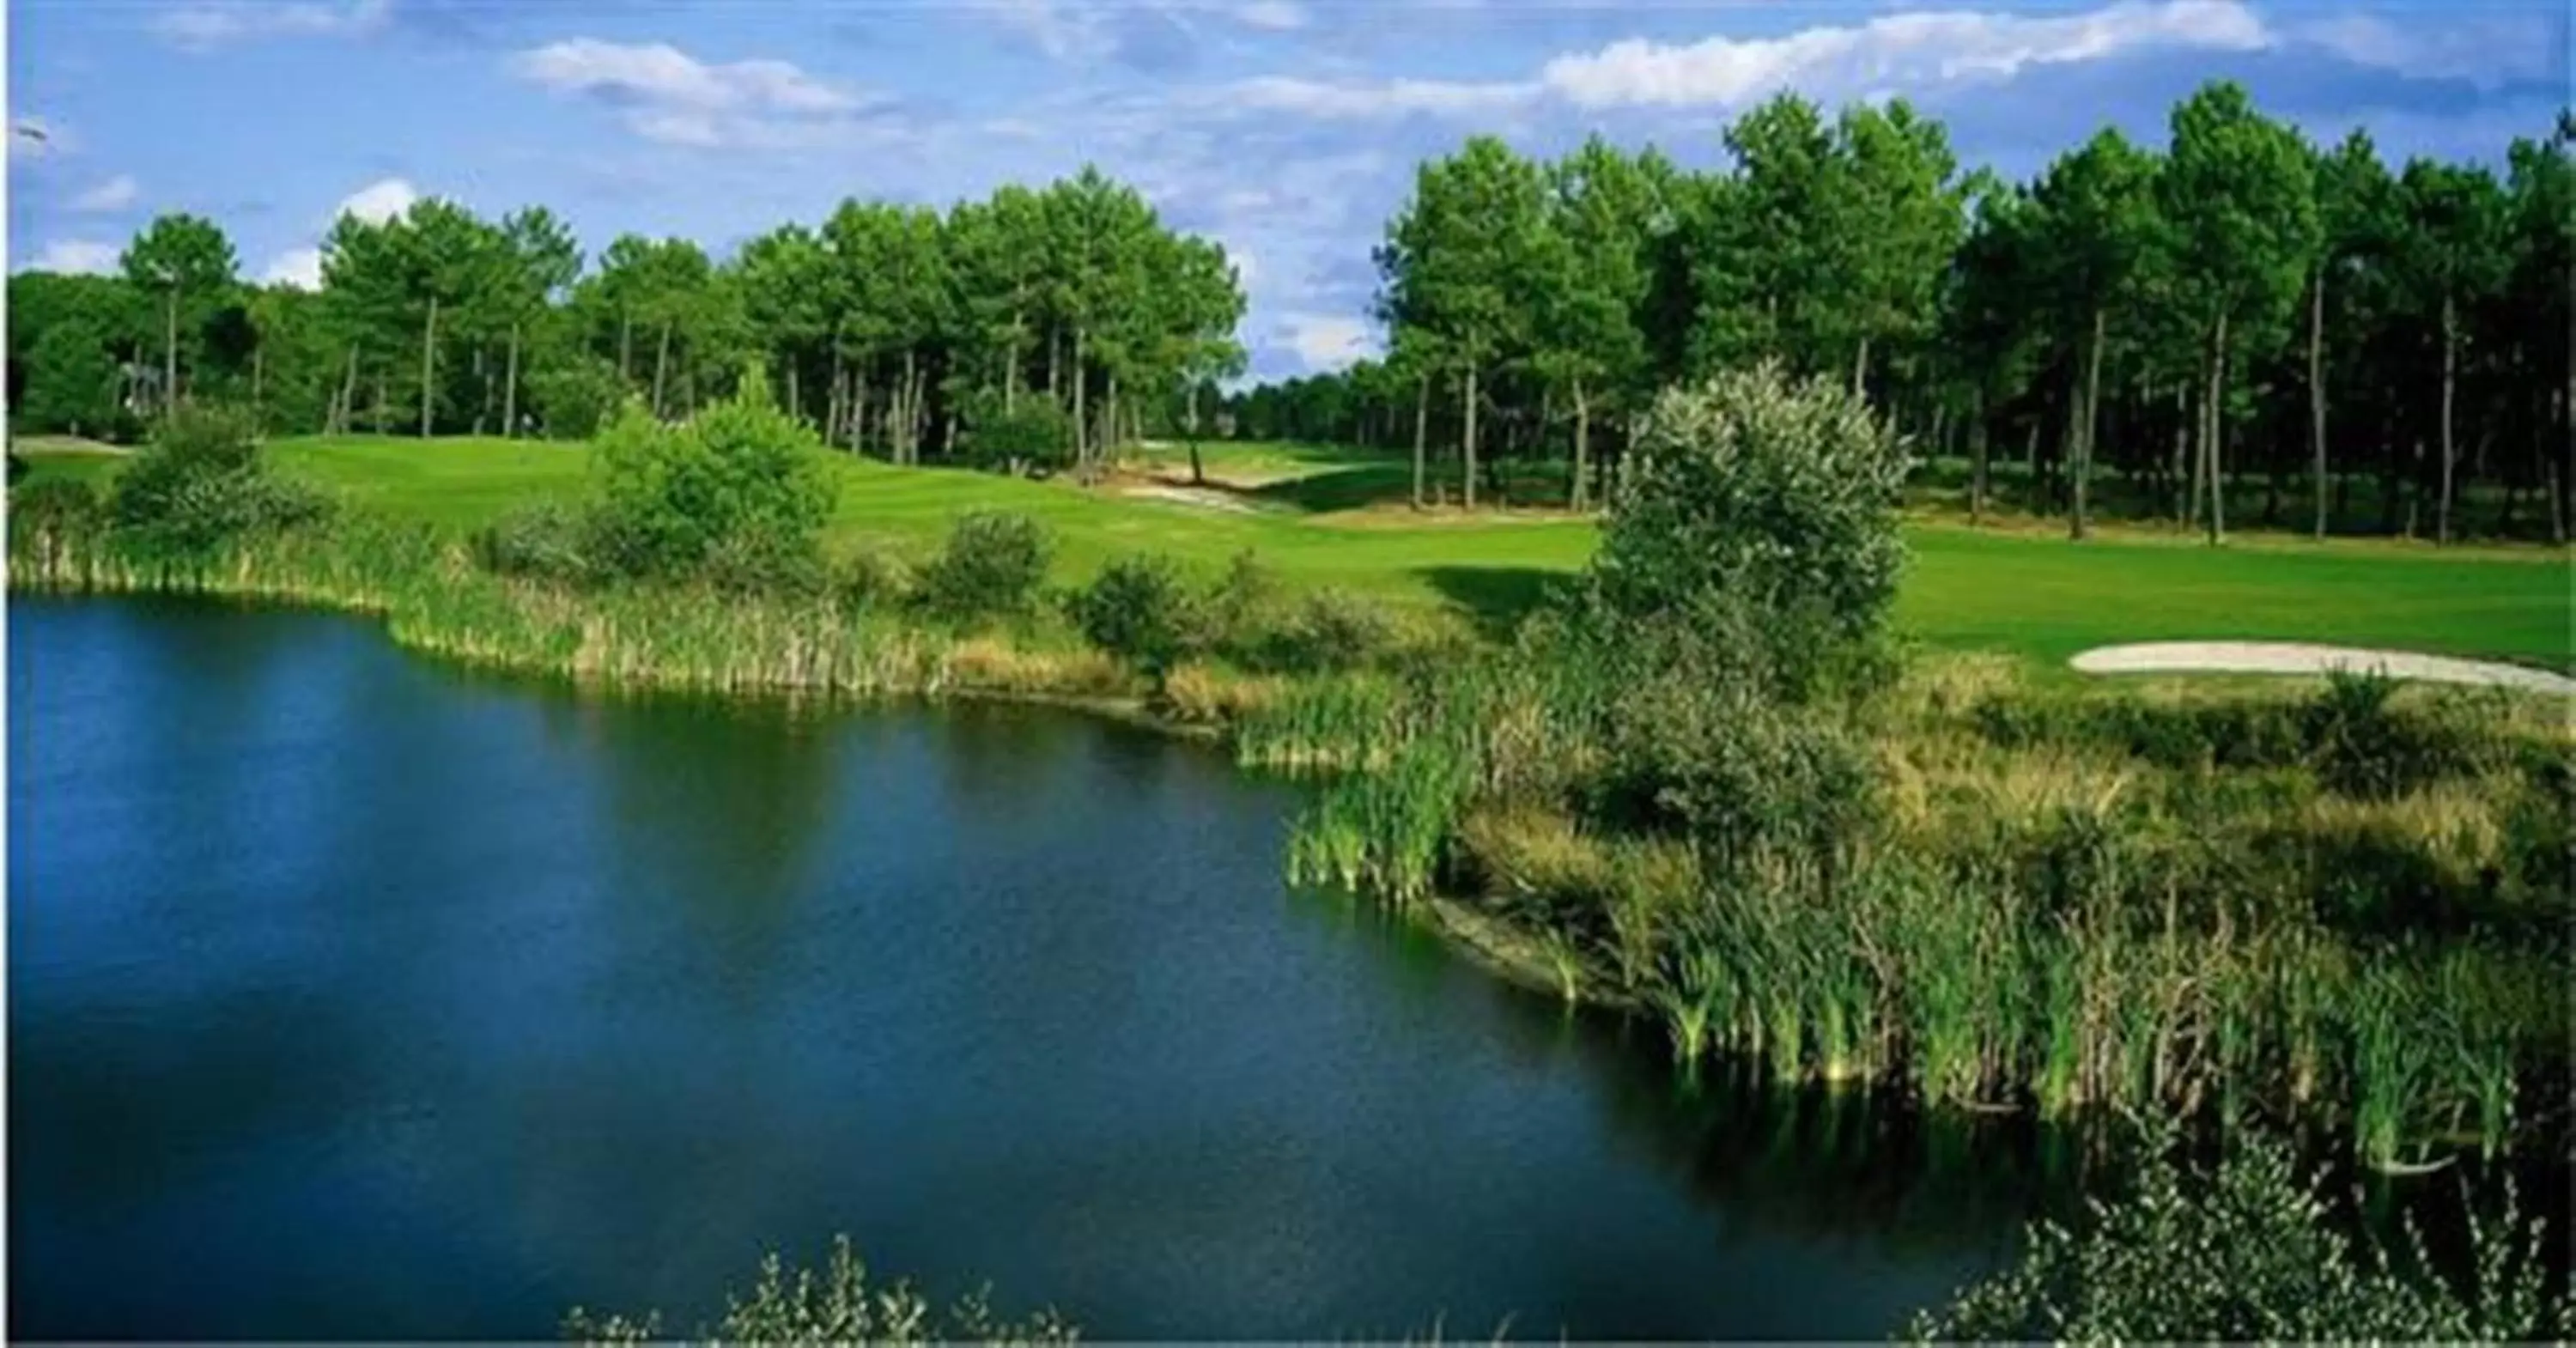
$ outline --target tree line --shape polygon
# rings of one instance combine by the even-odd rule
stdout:
[[[2105,129],[2019,184],[1960,166],[1942,125],[1898,101],[1827,113],[1787,93],[1748,112],[1726,130],[1727,169],[1693,173],[1652,147],[1630,154],[1596,138],[1553,162],[1525,158],[1490,136],[1424,165],[1377,252],[1386,355],[1342,370],[1237,392],[1218,411],[1232,434],[1413,448],[1417,496],[1453,485],[1468,505],[1501,481],[1494,460],[1551,464],[1568,506],[1586,508],[1655,388],[1762,360],[1846,381],[1901,427],[1978,514],[2000,496],[2065,517],[2078,538],[2101,508],[2177,518],[2220,536],[2232,511],[2311,530],[2568,535],[2571,464],[2571,275],[2576,275],[2576,117],[2508,147],[2503,170],[2420,158],[2392,167],[2363,130],[2322,147],[2256,109],[2241,86],[2213,81],[2174,106],[2161,149]],[[1434,445],[1455,457],[1436,483],[1426,462]]]
[[[245,282],[233,246],[215,223],[182,213],[159,217],[131,241],[114,276],[21,273],[10,278],[8,385],[15,428],[129,437],[193,399],[242,405],[265,431],[587,436],[626,398],[675,420],[728,395],[747,368],[765,368],[778,404],[834,444],[903,462],[984,452],[1087,466],[1146,427],[1192,420],[1199,391],[1242,367],[1234,330],[1245,304],[1235,271],[1219,244],[1170,230],[1136,191],[1088,169],[1038,190],[1014,185],[946,210],[847,199],[818,226],[783,224],[719,260],[689,239],[619,236],[589,265],[564,221],[540,205],[489,220],[450,200],[425,199],[382,221],[343,214],[323,242],[319,289]]]

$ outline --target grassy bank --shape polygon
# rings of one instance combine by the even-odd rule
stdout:
[[[2116,530],[2080,547],[2046,530],[1970,527],[1929,517],[1907,526],[1912,562],[1893,614],[1899,630],[1936,649],[2009,652],[2049,666],[2091,646],[2161,639],[2309,640],[2519,660],[2565,668],[2575,646],[2565,553],[2532,549],[2436,550],[2426,545],[2343,539],[2327,544],[2249,534],[2218,550],[2157,532]],[[1288,587],[1345,589],[1413,608],[1451,612],[1498,633],[1592,555],[1598,531],[1591,523],[1542,512],[1418,516],[1398,505],[1408,480],[1382,463],[1311,447],[1209,445],[1208,476],[1239,510],[1136,495],[1140,479],[1090,489],[958,470],[900,469],[840,454],[829,458],[838,501],[826,531],[826,547],[927,553],[962,511],[999,508],[1040,520],[1057,540],[1055,579],[1076,582],[1116,555],[1151,549],[1212,570],[1248,549]],[[281,440],[270,457],[288,475],[319,484],[361,511],[463,532],[537,499],[572,494],[585,480],[581,447],[522,441],[345,437]],[[34,476],[107,481],[123,461],[100,455],[29,454]],[[1161,451],[1144,468],[1186,479],[1173,451]]]

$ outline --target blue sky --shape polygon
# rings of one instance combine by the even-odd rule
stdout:
[[[719,252],[785,219],[817,220],[845,195],[944,203],[1009,180],[1041,181],[1092,161],[1141,188],[1175,225],[1221,238],[1242,268],[1252,303],[1242,334],[1265,377],[1333,367],[1369,350],[1370,248],[1420,158],[1490,130],[1532,153],[1554,153],[1593,131],[1709,164],[1730,116],[1785,86],[1830,104],[1900,94],[1948,122],[1963,159],[2020,176],[2106,122],[2160,144],[2166,107],[2202,79],[2225,74],[2320,139],[2367,124],[2387,154],[2497,159],[2512,136],[2541,134],[2568,95],[2571,35],[2565,0],[2479,0],[2370,6],[2247,0],[1899,3],[1889,0],[290,0],[15,0],[8,7],[10,265],[107,268],[130,233],[159,210],[194,210],[225,225],[252,277],[310,278],[318,238],[339,210],[396,210],[417,194],[451,196],[490,214],[541,201],[569,218],[594,254],[619,231],[690,235]]]

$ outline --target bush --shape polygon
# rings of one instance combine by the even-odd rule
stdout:
[[[1724,622],[1770,649],[1767,664],[1786,692],[1798,692],[1829,662],[1835,648],[1876,634],[1894,597],[1904,555],[1895,517],[1907,459],[1890,431],[1840,385],[1826,381],[1790,382],[1768,365],[1750,372],[1721,375],[1700,387],[1664,391],[1640,421],[1626,481],[1614,494],[1599,555],[1581,593],[1616,622],[1673,614],[1698,623]]]
[[[1176,565],[1168,557],[1152,554],[1115,559],[1087,586],[1072,593],[1067,602],[1068,614],[1091,643],[1159,678],[1176,661],[1202,644],[1204,614]]]
[[[591,535],[591,563],[610,574],[634,578],[703,579],[735,590],[812,585],[820,576],[819,534],[834,504],[832,486],[812,430],[771,405],[765,380],[756,374],[743,380],[741,391],[682,425],[662,425],[631,405],[598,441],[598,497]]]
[[[1397,624],[1381,604],[1344,590],[1327,588],[1305,594],[1254,641],[1245,643],[1254,662],[1266,667],[1294,672],[1327,672],[1361,667],[1378,661],[1396,644]]]
[[[880,547],[865,547],[834,562],[827,581],[834,601],[845,612],[855,613],[871,609],[896,607],[913,598],[917,582],[913,570],[901,557]]]
[[[2440,1276],[2411,1220],[2409,1259],[2340,1235],[2315,1177],[2301,1177],[2289,1144],[2260,1134],[2243,1137],[2209,1176],[2185,1175],[2170,1130],[2153,1135],[2131,1194],[2100,1206],[2080,1233],[2050,1223],[2034,1227],[2021,1263],[1912,1321],[1908,1336],[1927,1340],[2532,1341],[2559,1338],[2568,1327],[2564,1287],[2551,1287],[2538,1221],[2520,1220],[2509,1188],[2500,1218],[2469,1217],[2471,1266],[2464,1279]]]
[[[246,418],[226,410],[190,408],[177,413],[116,481],[109,504],[115,524],[149,552],[194,555],[247,536],[280,531],[316,522],[328,515],[328,502],[313,490],[273,477],[262,460]]]
[[[473,553],[479,565],[498,574],[539,578],[568,583],[583,583],[595,576],[591,555],[591,517],[576,507],[558,501],[546,501],[510,511],[470,536]]]
[[[1049,399],[1032,397],[1021,400],[1007,413],[989,395],[976,410],[965,451],[970,461],[984,468],[1019,470],[1058,470],[1070,464],[1074,430],[1070,416]]]
[[[972,511],[956,519],[943,552],[922,574],[920,598],[933,611],[960,620],[1026,613],[1044,579],[1052,554],[1052,544],[1041,524],[1026,516],[1008,512]]]
[[[530,372],[525,379],[526,401],[521,413],[534,419],[547,438],[559,440],[586,440],[594,437],[618,409],[626,390],[613,365],[596,357],[583,356],[549,364],[544,369]]]

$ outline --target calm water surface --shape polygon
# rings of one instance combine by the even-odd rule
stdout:
[[[1674,1084],[1657,1037],[1510,989],[1359,903],[1284,886],[1278,859],[1298,789],[1241,775],[1218,753],[1066,713],[998,707],[840,711],[602,697],[475,675],[397,650],[372,624],[329,615],[177,603],[10,598],[8,612],[9,1284],[16,1337],[547,1337],[574,1303],[703,1319],[770,1245],[811,1253],[845,1230],[873,1263],[951,1293],[990,1280],[1005,1310],[1052,1302],[1098,1338],[1398,1334],[1555,1337],[1876,1336],[2004,1255],[2032,1202],[2073,1182],[2026,1141],[1927,1127],[1885,1104]]]

